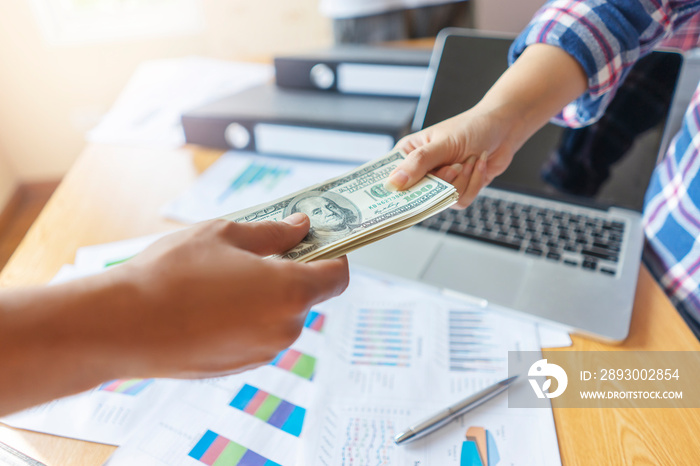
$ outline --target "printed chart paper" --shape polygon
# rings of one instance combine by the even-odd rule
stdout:
[[[448,299],[425,287],[354,273],[350,289],[342,296],[318,307],[327,317],[324,327],[327,336],[316,380],[320,391],[309,412],[299,465],[352,465],[403,464],[478,465],[503,464],[559,465],[560,461],[555,430],[551,410],[512,409],[507,407],[507,396],[503,394],[457,419],[430,435],[409,444],[397,446],[392,437],[419,421],[460,400],[507,377],[508,351],[539,350],[536,324],[504,316],[487,309]],[[483,431],[483,437],[467,438],[468,428],[472,434]]]
[[[221,157],[200,176],[191,188],[162,208],[162,213],[165,217],[189,224],[220,217],[258,204],[268,202],[277,198],[342,174],[354,168],[355,165],[340,163],[326,163],[285,158],[268,157],[244,152],[228,152]]]

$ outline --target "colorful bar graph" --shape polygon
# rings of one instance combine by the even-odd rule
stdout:
[[[380,417],[352,416],[348,419],[347,424],[339,427],[338,432],[344,432],[346,437],[343,441],[340,461],[332,462],[326,464],[354,466],[367,465],[380,466],[409,464],[397,461],[397,456],[401,454],[397,450],[397,446],[392,439],[397,431],[397,426],[391,419]]]
[[[154,382],[154,379],[121,379],[104,383],[99,388],[99,390],[123,394],[133,396],[137,395]]]
[[[410,367],[412,358],[412,314],[411,310],[395,309],[364,309],[357,310],[353,339],[352,350],[350,354],[350,362],[354,365],[371,365],[391,367]]]
[[[277,356],[270,364],[281,369],[288,371],[303,378],[310,380],[312,379],[316,362],[316,358],[313,357],[293,349],[287,349],[278,354]]]
[[[450,310],[449,315],[449,366],[451,371],[459,371],[463,372],[482,371],[496,372],[502,370],[506,358],[493,357],[493,349],[496,345],[493,339],[493,329],[484,324],[485,313],[481,311],[465,310]]]
[[[318,332],[322,332],[325,321],[325,315],[317,311],[311,310],[307,316],[305,322],[304,327]]]
[[[402,367],[410,367],[409,363],[394,362],[384,361],[351,361],[351,364],[356,365],[364,365],[379,366]]]
[[[209,466],[280,466],[279,464],[265,458],[259,454],[210,430],[208,430],[190,452],[189,456]]]
[[[233,194],[248,187],[266,182],[268,189],[273,189],[280,180],[291,174],[291,169],[260,164],[255,162],[251,162],[230,184],[227,188],[217,199],[220,204]]]
[[[305,409],[288,402],[250,385],[246,384],[241,389],[229,405],[249,414],[285,432],[298,437],[301,432],[306,411]]]

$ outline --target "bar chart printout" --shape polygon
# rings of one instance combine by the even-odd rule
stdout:
[[[314,371],[316,362],[316,358],[293,349],[287,349],[278,354],[277,357],[269,364],[271,365],[290,372],[305,379],[310,380],[313,378]]]
[[[306,411],[305,409],[250,385],[245,384],[229,405],[251,415],[285,432],[298,437],[301,432]]]
[[[282,466],[268,459],[255,452],[212,431],[208,430],[190,452],[189,456],[209,466]]]
[[[357,311],[350,362],[355,365],[365,365],[407,367],[411,366],[412,350],[412,311],[400,309],[363,309]]]
[[[486,313],[480,310],[450,310],[449,315],[449,366],[451,371],[460,371],[464,372],[475,371],[497,372],[502,370],[507,361],[504,357],[498,356],[498,345],[493,341],[494,329],[490,327],[484,318]]]
[[[430,462],[423,447],[416,449],[395,445],[394,436],[404,428],[416,420],[415,413],[408,409],[383,406],[384,402],[371,406],[349,399],[338,404],[328,405],[315,413],[319,415],[318,424],[311,424],[318,427],[318,431],[310,430],[304,445],[309,448],[305,452],[303,464],[353,466],[434,465],[449,464],[438,460]],[[454,448],[456,442],[449,440],[450,448]]]
[[[218,198],[219,203],[225,202],[227,198],[237,192],[256,185],[260,185],[264,186],[266,190],[271,191],[278,185],[280,181],[287,177],[292,173],[291,169],[286,167],[272,166],[267,164],[255,162],[251,162],[230,184],[225,191],[220,194]]]
[[[186,191],[165,205],[161,212],[168,218],[190,224],[223,216],[254,205],[272,201],[280,197],[342,174],[355,167],[355,164],[301,160],[276,157],[238,151],[228,153],[221,157],[199,176],[195,183]]]
[[[121,379],[103,383],[97,390],[124,394],[125,395],[136,396],[154,382],[154,379]]]
[[[323,331],[325,320],[325,316],[324,314],[314,310],[311,310],[307,316],[306,321],[305,319],[304,327],[319,332],[319,333]]]
[[[343,465],[389,465],[394,464],[396,446],[393,441],[396,430],[396,424],[390,419],[376,419],[361,417],[351,417],[346,428],[346,438],[343,444],[341,456]]]

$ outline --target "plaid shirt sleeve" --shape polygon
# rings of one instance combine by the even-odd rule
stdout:
[[[661,44],[662,47],[676,49],[682,51],[686,51],[700,45],[699,41],[700,37],[700,13],[697,13],[690,18],[687,23],[678,30],[674,32],[672,36],[666,38]]]
[[[573,127],[592,123],[600,117],[633,63],[663,40],[666,45],[674,45],[672,38],[688,35],[688,44],[697,41],[697,27],[687,21],[700,12],[700,1],[679,0],[550,0],[539,12],[511,48],[511,62],[531,43],[547,43],[563,48],[580,62],[588,76],[589,90],[565,108],[558,120]],[[700,88],[698,87],[686,112],[681,130],[672,142],[664,159],[655,169],[646,194],[643,221],[646,239],[645,262],[678,309],[686,315],[700,321],[700,207]]]
[[[700,86],[695,93],[686,112],[681,130],[673,140],[663,161],[656,167],[646,194],[643,219],[644,229],[647,242],[645,253],[645,262],[671,299],[675,306],[700,322],[700,230],[700,136]]]
[[[536,43],[545,43],[560,47],[572,55],[583,67],[588,77],[589,90],[566,107],[555,120],[571,127],[579,127],[592,123],[600,117],[631,66],[639,57],[649,52],[667,36],[685,24],[700,8],[700,0],[550,0],[540,10],[512,46],[510,56],[511,63],[522,53],[527,46]]]

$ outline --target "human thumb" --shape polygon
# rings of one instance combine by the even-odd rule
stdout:
[[[280,254],[297,245],[308,233],[310,226],[310,221],[304,213],[295,213],[279,222],[267,221],[247,223],[238,223],[228,229],[228,238],[234,246],[241,248],[260,255]]]

